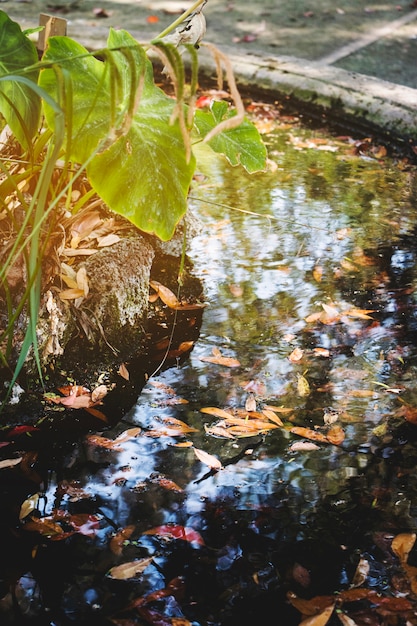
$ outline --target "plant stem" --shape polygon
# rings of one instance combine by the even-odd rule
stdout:
[[[177,28],[184,20],[202,4],[203,4],[205,0],[198,0],[188,9],[172,23],[159,34],[153,41],[161,39]]]

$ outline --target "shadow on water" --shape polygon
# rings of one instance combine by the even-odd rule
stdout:
[[[58,446],[53,453],[40,445],[35,459],[0,471],[3,509],[1,525],[2,624],[78,624],[242,626],[256,623],[292,626],[329,610],[329,624],[416,624],[415,574],[412,533],[416,532],[417,497],[416,276],[416,178],[414,168],[373,153],[364,154],[350,141],[303,129],[292,123],[267,136],[271,161],[269,172],[248,176],[206,156],[189,202],[204,224],[203,233],[194,240],[191,257],[208,299],[199,338],[189,356],[147,382],[134,407],[113,427]],[[400,536],[411,541],[407,564],[391,543]],[[265,425],[251,428],[254,408]]]

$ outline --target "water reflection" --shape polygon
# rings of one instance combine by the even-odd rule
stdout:
[[[188,590],[187,601],[166,602],[160,610],[167,617],[184,615],[196,625],[243,625],[279,609],[286,625],[298,624],[300,615],[285,599],[288,589],[308,596],[333,592],[351,584],[355,558],[366,550],[370,561],[382,556],[375,547],[375,534],[416,529],[415,433],[416,379],[415,303],[416,265],[414,235],[417,213],[414,173],[374,159],[354,157],[336,141],[326,138],[307,147],[284,133],[269,139],[272,164],[269,172],[248,177],[211,159],[200,160],[207,182],[194,185],[190,208],[199,215],[205,228],[192,244],[193,268],[204,284],[208,302],[199,339],[187,361],[158,375],[158,388],[148,384],[132,411],[105,436],[111,441],[127,429],[138,427],[142,431],[121,444],[121,450],[102,447],[89,440],[78,443],[49,482],[47,515],[58,509],[95,512],[100,528],[94,536],[68,539],[67,546],[77,543],[84,574],[61,584],[68,618],[88,621],[96,611],[113,616],[146,592],[164,588],[174,576],[184,576]],[[212,436],[205,431],[218,419],[199,410],[204,407],[244,408],[249,393],[254,393],[259,411],[267,404],[283,409],[283,427],[251,437],[225,439]],[[153,555],[154,563],[139,580],[124,584],[105,576],[114,564]],[[168,525],[196,530],[204,538],[204,546],[144,532]],[[239,368],[228,368],[201,360],[213,353],[213,348],[240,361]],[[325,433],[336,422],[345,437],[337,444],[314,440],[312,433]],[[108,548],[117,530],[131,526],[133,530],[117,555]],[[63,480],[73,481],[87,494],[82,499],[56,493]],[[216,472],[196,458],[195,448],[220,459],[224,468]],[[168,418],[178,419],[196,430],[182,435],[170,432]],[[371,584],[381,590],[383,576],[375,564]],[[296,426],[311,430],[302,437],[290,429]],[[150,614],[140,613],[140,619],[153,624]]]

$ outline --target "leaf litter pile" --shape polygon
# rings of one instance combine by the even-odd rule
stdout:
[[[110,430],[101,402],[111,390],[99,383],[93,390],[72,382],[45,396],[45,412],[61,405],[72,410],[77,421],[84,410],[97,419],[97,432],[90,432],[76,444],[58,445],[52,450],[33,449],[29,442],[41,423],[5,431],[1,445],[0,476],[5,513],[1,523],[1,547],[3,556],[0,609],[8,623],[143,626],[248,626],[255,623],[312,626],[410,626],[417,623],[417,481],[417,411],[415,381],[414,228],[416,213],[405,192],[415,184],[415,169],[403,159],[389,159],[384,147],[370,140],[303,132],[296,118],[269,104],[252,102],[247,107],[270,146],[270,166],[254,193],[252,178],[231,178],[228,192],[204,171],[197,176],[193,196],[208,229],[195,260],[207,282],[209,297],[201,339],[193,347],[188,363],[149,379],[134,410]],[[79,302],[88,292],[88,278],[71,270],[72,255],[92,253],[97,246],[112,245],[117,231],[103,227],[84,211],[61,263],[62,297]],[[176,311],[188,306],[162,284],[153,280],[149,297]],[[129,363],[120,363],[119,376],[129,381]],[[197,105],[206,106],[217,93],[206,92]],[[228,210],[238,202],[246,217]],[[334,197],[332,218],[325,216]],[[209,206],[210,194],[221,208]],[[271,208],[277,201],[277,225]]]

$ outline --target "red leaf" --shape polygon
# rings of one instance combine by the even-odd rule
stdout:
[[[149,535],[157,535],[170,537],[174,539],[179,539],[187,541],[191,543],[194,542],[198,543],[200,545],[205,545],[203,539],[199,533],[190,527],[186,527],[178,525],[170,524],[166,524],[147,530],[143,534]]]

